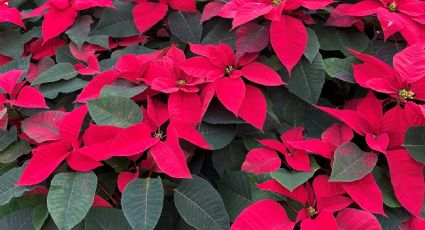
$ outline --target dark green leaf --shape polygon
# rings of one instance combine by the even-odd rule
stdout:
[[[125,218],[124,214],[123,214],[122,210],[113,208],[92,208],[88,213],[84,221],[85,230],[130,230],[132,229]]]
[[[246,151],[240,142],[234,141],[226,147],[216,151],[213,151],[212,156],[212,161],[215,169],[218,173],[222,177],[226,172],[239,171],[245,159]]]
[[[188,13],[180,11],[174,11],[168,15],[168,20],[169,26],[171,33],[182,41],[186,43],[200,43],[201,39],[202,31],[202,25],[200,22],[201,15],[199,12],[195,13]]]
[[[315,164],[312,164],[313,171],[311,172],[289,171],[283,168],[277,170],[271,173],[270,172],[271,177],[281,184],[283,186],[289,190],[292,191],[299,186],[303,184],[309,179],[313,176],[318,169],[318,165],[314,163]]]
[[[405,136],[405,140],[403,146],[407,148],[411,156],[417,161],[423,164],[425,164],[425,126],[421,126],[419,127],[415,127],[408,129],[406,134]]]
[[[6,173],[1,176],[0,177],[0,205],[4,205],[8,203],[11,199],[15,197],[19,197],[25,192],[31,190],[31,187],[23,186],[17,186],[17,183],[25,166],[23,166],[19,168],[14,168],[10,170]]]
[[[228,20],[219,19],[219,23],[212,19],[211,23],[214,23],[214,26],[202,40],[202,44],[213,44],[226,43],[232,47],[233,48],[235,48],[235,32],[230,30],[232,26],[231,27],[231,22]]]
[[[8,30],[10,31],[1,32],[0,35],[0,54],[10,57],[14,59],[20,59],[23,52],[24,45],[23,47],[23,41],[22,41],[20,32],[16,30]]]
[[[39,89],[40,91],[44,96],[45,97],[49,99],[53,99],[57,97],[60,93],[70,93],[81,89],[85,87],[88,83],[87,81],[82,80],[78,78],[74,78],[72,79],[67,81],[63,80],[55,82],[50,83],[42,84]]]
[[[49,214],[47,207],[47,205],[43,203],[34,208],[32,220],[33,226],[35,230],[40,230],[42,227],[47,218],[48,218]]]
[[[302,59],[295,67],[292,71],[291,77],[286,77],[287,87],[289,91],[293,93],[302,99],[308,102],[316,104],[319,97],[321,93],[323,85],[325,81],[325,67],[322,58],[319,53],[310,64],[306,59]]]
[[[133,20],[132,11],[133,5],[114,1],[115,8],[110,8],[104,9],[103,13],[99,22],[94,29],[90,34],[90,36],[95,35],[106,35],[110,37],[126,37],[135,35],[140,34],[136,27]]]
[[[122,205],[124,214],[131,226],[135,229],[146,230],[150,230],[154,229],[161,215],[162,208],[163,204],[164,192],[161,179],[159,178],[154,178],[138,179],[134,180],[126,186],[123,192],[122,199]]]
[[[131,98],[145,91],[148,87],[147,85],[143,85],[133,86],[127,83],[122,83],[124,84],[116,85],[109,85],[102,88],[101,93],[101,97],[108,96],[119,96],[127,98]]]
[[[177,210],[181,215],[185,222],[197,229],[208,230],[216,230],[229,229],[229,219],[222,199],[215,189],[205,180],[197,176],[193,176],[193,179],[184,179],[174,193],[174,199]]]
[[[353,70],[352,66],[354,62],[355,63],[357,59],[353,57],[349,57],[344,59],[336,58],[329,58],[324,60],[325,68],[326,71],[329,76],[343,81],[351,83],[355,83],[353,74]]]
[[[378,166],[376,166],[373,171],[373,175],[382,193],[385,205],[389,206],[390,207],[395,208],[402,207],[395,196],[393,188],[391,184],[390,177],[388,173],[384,171],[385,170]]]
[[[133,101],[124,97],[116,96],[107,96],[92,100],[87,102],[89,112],[94,121],[99,125],[111,125],[125,128],[130,126],[141,122],[143,118],[141,110],[139,106]]]
[[[12,213],[0,219],[0,229],[9,230],[28,230],[33,229],[32,221],[32,217],[33,209],[31,208],[25,208],[27,209],[22,209]]]
[[[340,145],[335,151],[334,158],[331,176],[329,181],[340,182],[350,182],[358,180],[362,178],[371,172],[375,166],[377,162],[378,158],[376,154],[372,152],[363,152],[355,143],[350,142]]]
[[[28,154],[31,150],[30,144],[26,140],[22,139],[21,139],[16,142],[8,146],[7,148],[0,152],[0,163],[10,163],[14,161],[23,155]]]
[[[311,29],[307,27],[308,37],[308,41],[307,46],[305,50],[304,55],[309,61],[311,63],[317,55],[319,52],[320,46],[316,33]]]
[[[95,193],[97,184],[97,176],[92,172],[87,173],[62,173],[58,174],[53,178],[47,199],[47,207],[54,221],[60,230],[69,230],[71,229],[83,220],[93,203]]]
[[[76,44],[78,49],[82,49],[81,48],[83,44],[86,40],[90,32],[90,26],[93,22],[93,19],[88,15],[83,15],[75,20],[74,24],[66,31],[66,33],[72,41]]]
[[[11,144],[15,141],[17,140],[17,130],[15,126],[14,126],[9,130],[11,131],[4,130],[0,130],[0,151],[2,151],[4,150]]]
[[[69,80],[73,78],[78,75],[78,74],[73,65],[69,63],[59,63],[44,72],[35,79],[31,84],[32,85],[36,85],[51,82],[55,82],[63,79],[64,80]]]
[[[231,221],[234,221],[241,211],[245,208],[252,204],[253,202],[251,195],[251,187],[253,183],[251,182],[249,177],[243,172],[235,172],[228,174],[219,181],[218,186],[218,190],[222,198]]]
[[[200,132],[203,136],[204,138],[212,148],[214,150],[220,149],[225,147],[226,146],[233,140],[236,135],[236,133],[235,129],[233,125],[211,125],[206,123],[202,123],[200,127]]]

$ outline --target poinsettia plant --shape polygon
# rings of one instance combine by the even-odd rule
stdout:
[[[0,0],[0,229],[192,229],[233,230],[283,229],[287,230],[340,229],[356,230],[373,229],[425,230],[425,0],[81,0]]]

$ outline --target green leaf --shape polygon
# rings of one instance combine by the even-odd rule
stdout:
[[[218,190],[222,198],[231,221],[234,221],[243,209],[254,203],[251,196],[251,187],[253,183],[251,182],[249,177],[244,172],[238,171],[240,172],[233,172],[223,177],[218,183]]]
[[[86,40],[90,32],[90,26],[93,22],[93,19],[88,15],[83,15],[75,20],[74,24],[65,32],[72,41],[76,44],[78,49],[82,49],[81,48],[83,44]]]
[[[221,177],[226,173],[234,171],[240,171],[242,165],[245,159],[246,155],[246,151],[242,144],[238,141],[234,141],[224,148],[217,150],[212,153],[212,160],[214,168]]]
[[[188,13],[180,11],[174,11],[168,15],[168,20],[169,26],[171,33],[181,40],[182,42],[189,43],[200,43],[201,39],[202,31],[202,25],[200,22],[201,15],[199,12],[195,13]]]
[[[351,57],[349,57],[344,59],[336,58],[329,58],[324,60],[325,68],[326,72],[330,77],[338,79],[347,82],[351,83],[355,83],[354,79],[353,72],[352,64],[356,63],[357,58]]]
[[[11,131],[4,130],[0,130],[0,151],[2,151],[4,150],[15,141],[17,140],[17,130],[15,126],[14,126],[9,130]]]
[[[27,195],[11,199],[11,201],[6,204],[2,206],[0,206],[0,218],[1,218],[11,213],[24,208],[35,207],[43,203],[46,203],[46,195],[37,194],[35,195]]]
[[[35,230],[40,230],[47,219],[49,215],[48,208],[47,210],[47,205],[44,203],[39,205],[34,209],[32,220],[33,226]]]
[[[85,219],[84,224],[85,230],[132,230],[131,226],[128,223],[122,211],[123,210],[112,208],[92,208],[88,213]]]
[[[55,82],[63,79],[64,80],[69,80],[73,78],[78,74],[73,65],[69,63],[59,63],[44,72],[35,79],[31,84],[32,85],[36,85],[51,82]]]
[[[134,229],[147,230],[153,230],[155,227],[161,215],[163,204],[164,192],[162,184],[161,178],[156,178],[137,179],[128,184],[125,188],[123,192],[122,199],[122,206],[124,214],[130,224]]]
[[[224,107],[221,103],[216,100],[213,100],[208,107],[208,108],[202,120],[210,124],[241,124],[246,123],[246,122],[237,117],[231,112]]]
[[[56,49],[56,53],[55,58],[57,63],[65,63],[76,64],[79,62],[73,55],[70,50],[69,46],[61,46]]]
[[[21,38],[21,34],[19,31],[15,30],[11,30],[0,33],[0,54],[10,57],[14,59],[20,59],[22,55],[24,46],[23,42]]]
[[[8,62],[8,63],[1,66],[0,67],[0,73],[4,73],[5,72],[16,69],[24,70],[28,70],[31,58],[32,57],[26,57],[24,58],[19,58],[15,60]]]
[[[18,181],[25,166],[23,166],[19,168],[14,168],[10,170],[6,173],[1,176],[0,177],[0,205],[4,205],[8,203],[11,199],[15,197],[19,197],[25,192],[31,190],[31,187],[27,186],[18,186],[16,185]]]
[[[403,146],[407,148],[410,155],[417,161],[423,164],[425,164],[425,126],[419,126],[421,127],[417,127],[409,128],[405,136],[405,140]]]
[[[148,87],[147,85],[143,85],[133,86],[127,81],[125,81],[120,84],[115,84],[106,86],[102,88],[100,95],[101,97],[108,96],[119,96],[127,98],[131,98],[145,91]]]
[[[384,202],[385,204],[386,205],[392,208],[395,208],[402,207],[395,196],[393,188],[391,184],[390,177],[388,173],[385,170],[378,166],[376,166],[373,171],[373,175],[382,193]]]
[[[267,89],[267,95],[270,100],[270,104],[274,113],[275,113],[278,118],[280,123],[285,130],[289,130],[289,129],[297,127],[303,124],[304,118],[304,102],[299,98],[293,94],[290,93],[286,88],[282,86],[283,87],[271,87]]]
[[[292,191],[298,187],[299,186],[303,184],[314,175],[318,168],[319,167],[313,167],[313,171],[311,172],[290,171],[287,170],[283,168],[281,168],[271,173],[270,172],[271,177],[281,184],[283,186],[289,190]]]
[[[9,230],[22,230],[33,229],[32,221],[32,217],[33,209],[31,208],[25,208],[27,209],[22,209],[12,213],[0,219],[0,229]]]
[[[231,22],[228,20],[219,19],[215,20],[214,19],[206,23],[209,23],[207,24],[214,23],[213,27],[202,40],[202,44],[213,44],[226,43],[232,47],[234,50],[235,46],[235,41],[236,39],[235,34],[235,30],[231,30]],[[219,20],[218,22],[216,21]]]
[[[216,230],[229,229],[229,218],[222,199],[215,189],[205,180],[197,176],[193,176],[193,179],[189,179],[183,180],[179,186],[175,191],[174,195],[174,199],[177,210],[185,221],[187,223],[197,229],[208,230]]]
[[[307,27],[308,37],[308,41],[306,49],[304,52],[304,55],[310,63],[312,63],[319,52],[320,46],[316,33],[312,29]]]
[[[62,173],[58,174],[52,179],[50,188],[47,199],[47,207],[56,225],[58,226],[59,230],[69,230],[71,229],[83,220],[92,205],[93,202],[97,184],[97,176],[92,172],[87,173]]]
[[[98,45],[106,49],[109,49],[109,36],[105,35],[91,35],[85,40],[89,43],[93,44]]]
[[[316,104],[320,96],[325,80],[325,67],[322,58],[319,53],[310,64],[306,59],[301,59],[301,61],[296,65],[292,71],[292,76],[285,78],[287,85],[288,90],[307,102]]]
[[[94,121],[99,125],[111,125],[125,128],[138,123],[142,122],[143,116],[140,107],[133,101],[124,97],[116,96],[106,96],[97,99],[91,100],[87,102],[89,112]]]
[[[377,162],[378,158],[376,154],[372,152],[364,152],[354,143],[349,142],[341,145],[335,150],[334,158],[331,176],[329,181],[338,182],[350,182],[358,180],[362,178],[371,172],[375,166]]]
[[[106,35],[110,37],[126,37],[140,34],[134,23],[132,12],[133,5],[129,4],[121,3],[115,0],[114,4],[116,8],[108,8],[103,11],[101,18],[99,22],[94,29],[90,34],[90,36],[95,35]]]
[[[220,149],[225,147],[226,146],[231,143],[231,141],[235,138],[236,134],[235,126],[231,125],[211,125],[206,123],[202,123],[200,127],[200,132],[203,136],[204,138],[212,148],[214,150]]]
[[[403,222],[407,221],[410,217],[410,214],[405,210],[401,208],[388,208],[386,207],[384,208],[386,216],[382,215],[376,215],[376,217],[381,225],[382,229],[385,230],[396,230],[405,229],[403,223]]]
[[[0,152],[0,163],[10,163],[14,161],[23,155],[28,154],[31,150],[30,144],[26,140],[22,139],[21,139],[16,142],[8,146],[7,148]]]
[[[359,32],[345,31],[340,31],[333,27],[315,27],[315,31],[319,41],[321,50],[332,51],[339,50],[347,56],[352,56],[348,49],[349,48],[353,49],[359,52],[364,52],[367,48],[369,43],[369,39],[367,35],[363,33]]]
[[[72,79],[67,81],[63,80],[55,82],[50,83],[42,84],[39,89],[40,91],[44,96],[45,97],[49,99],[53,99],[57,97],[60,93],[70,93],[81,89],[85,87],[88,83],[88,81],[85,81],[78,78],[74,78]]]

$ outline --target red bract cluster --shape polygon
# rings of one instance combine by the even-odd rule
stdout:
[[[229,0],[86,0],[0,1],[0,229],[201,229],[280,230],[347,229],[351,230],[400,229],[416,230],[425,229],[425,0]]]

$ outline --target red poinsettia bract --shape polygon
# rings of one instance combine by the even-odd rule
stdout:
[[[321,9],[322,8],[333,2],[333,0],[322,0],[318,1],[306,0],[232,0],[222,7],[218,14],[220,16],[226,18],[232,18],[234,28],[262,16],[272,21],[270,29],[270,42],[279,59],[289,72],[290,73],[293,68],[301,58],[307,45],[308,35],[302,20],[296,18],[290,13],[301,7],[313,10]]]
[[[266,118],[267,107],[265,98],[261,90],[253,85],[245,83],[242,77],[254,83],[266,86],[275,86],[284,84],[279,75],[272,69],[266,65],[259,62],[254,61],[258,55],[254,53],[246,55],[237,60],[230,46],[223,43],[217,45],[199,45],[191,44],[190,48],[193,53],[200,55],[181,62],[180,66],[187,74],[198,77],[203,77],[208,84],[204,88],[201,94],[202,102],[202,113],[203,115],[215,94],[222,104],[230,111],[239,116],[257,128],[262,129],[264,123]]]
[[[25,15],[25,18],[34,17],[44,15],[44,19],[42,25],[42,31],[44,42],[59,35],[72,25],[78,16],[78,12],[84,10],[95,7],[113,7],[113,2],[110,0],[89,0],[91,1],[83,0],[49,0],[38,8],[34,9],[30,14]]]
[[[424,33],[425,23],[425,2],[417,0],[364,0],[353,4],[341,4],[335,9],[341,14],[351,16],[364,16],[376,14],[383,30],[385,39],[387,39],[396,32],[400,32],[403,36],[411,45],[425,40],[425,31]]]

